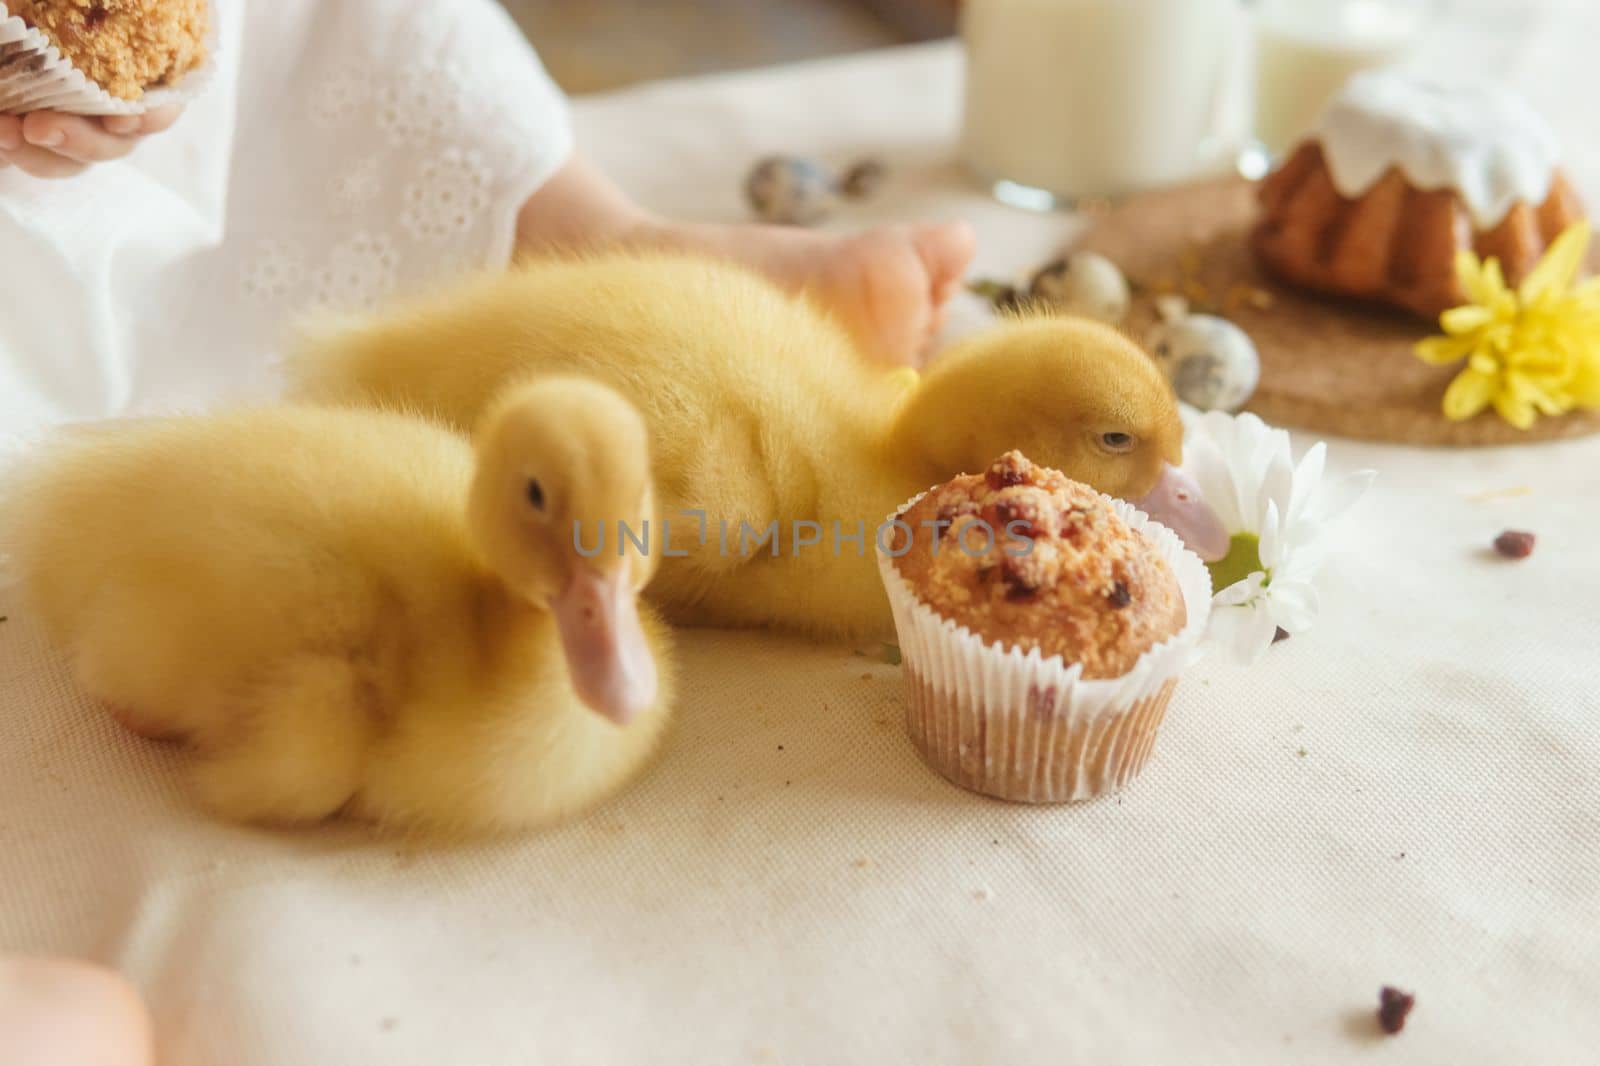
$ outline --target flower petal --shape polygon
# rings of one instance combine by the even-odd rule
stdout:
[[[1492,293],[1487,293],[1483,276],[1483,263],[1476,254],[1469,249],[1464,249],[1457,252],[1452,265],[1458,282],[1470,301],[1481,304],[1489,303]]]
[[[1242,606],[1213,611],[1207,633],[1208,642],[1223,649],[1230,659],[1245,665],[1255,662],[1271,644],[1275,631],[1270,614],[1261,606]]]
[[[1303,633],[1311,628],[1319,612],[1320,602],[1318,591],[1314,585],[1307,581],[1286,584],[1281,588],[1275,583],[1268,609],[1278,625],[1293,634]]]
[[[1239,609],[1235,612],[1244,616],[1233,623],[1235,627],[1229,645],[1233,658],[1239,663],[1248,665],[1258,661],[1271,645],[1275,636],[1276,624],[1270,611],[1263,605],[1259,603],[1251,607]]]
[[[1533,403],[1525,396],[1512,389],[1501,389],[1493,395],[1492,402],[1497,413],[1506,421],[1518,429],[1527,430],[1536,422],[1537,416]]]
[[[1414,355],[1426,362],[1438,365],[1448,365],[1467,357],[1477,345],[1477,339],[1446,336],[1434,336],[1420,341],[1413,347]]]
[[[1214,607],[1211,613],[1205,636],[1206,643],[1223,649],[1231,658],[1239,627],[1248,620],[1246,609],[1235,607],[1223,609]]]
[[[1265,502],[1280,490],[1286,493],[1292,484],[1291,441],[1287,432],[1267,425],[1254,414],[1246,413],[1236,417],[1220,415],[1224,419],[1231,419],[1230,445],[1225,454],[1235,489],[1234,500],[1242,531],[1257,532],[1264,515]]]
[[[1263,458],[1267,460],[1262,466],[1260,498],[1258,502],[1258,522],[1264,520],[1266,502],[1276,501],[1280,514],[1286,509],[1292,497],[1295,467],[1290,436],[1285,430],[1275,430],[1268,439],[1270,443],[1264,450]]]
[[[1483,264],[1480,286],[1481,297],[1479,301],[1487,305],[1499,307],[1504,306],[1513,295],[1506,284],[1500,260],[1491,256]]]
[[[1575,299],[1582,304],[1589,304],[1600,300],[1600,277],[1593,277],[1575,286],[1573,293]]]
[[[1234,477],[1220,448],[1202,423],[1191,438],[1186,440],[1184,454],[1184,470],[1195,480],[1205,501],[1213,510],[1224,527],[1231,535],[1244,529],[1237,505],[1238,493],[1234,483]]]
[[[1375,479],[1376,471],[1363,469],[1335,481],[1325,482],[1319,489],[1315,503],[1314,513],[1320,523],[1327,524],[1341,517],[1363,497]]]
[[[1444,414],[1451,420],[1464,420],[1475,416],[1487,406],[1494,395],[1497,376],[1469,367],[1457,375],[1445,392],[1442,405]]]
[[[1213,604],[1219,607],[1233,607],[1247,604],[1258,598],[1262,592],[1265,575],[1262,571],[1257,571],[1219,591],[1213,597]]]
[[[1322,481],[1326,463],[1327,445],[1319,440],[1304,454],[1294,470],[1291,496],[1283,514],[1285,525],[1295,525],[1303,514],[1308,513],[1315,501],[1316,493]]]
[[[1568,387],[1568,392],[1575,405],[1593,409],[1600,409],[1600,350],[1593,350],[1587,357],[1580,360],[1573,378]]]
[[[1280,584],[1286,588],[1312,583],[1328,557],[1329,538],[1321,538],[1293,544],[1291,551],[1274,573],[1272,588],[1275,592]]]
[[[1590,238],[1590,227],[1587,220],[1580,220],[1567,228],[1551,243],[1543,258],[1522,282],[1519,293],[1523,303],[1532,303],[1547,295],[1563,292],[1571,287],[1583,262]]]
[[[1446,333],[1457,336],[1469,333],[1489,324],[1495,319],[1495,312],[1489,307],[1478,305],[1464,305],[1444,311],[1440,317],[1440,324]]]
[[[1259,535],[1258,548],[1258,557],[1269,574],[1283,562],[1284,544],[1281,531],[1280,511],[1276,500],[1268,500]]]

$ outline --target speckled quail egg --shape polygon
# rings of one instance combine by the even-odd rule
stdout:
[[[830,213],[837,201],[837,181],[831,170],[818,160],[796,157],[774,156],[759,161],[750,172],[745,183],[746,198],[760,219],[768,222],[798,225],[810,225],[821,221]]]
[[[887,175],[887,169],[884,163],[876,159],[863,159],[847,169],[839,179],[838,187],[841,194],[850,199],[863,199],[874,195],[881,187]]]
[[[1122,272],[1110,259],[1092,252],[1078,252],[1042,267],[1033,277],[1029,287],[1029,297],[1076,314],[1114,324],[1122,323],[1130,306],[1130,288]]]
[[[1150,341],[1151,351],[1173,384],[1176,393],[1182,401],[1202,410],[1236,411],[1246,403],[1255,391],[1260,375],[1259,357],[1255,345],[1244,331],[1225,319],[1207,314],[1192,314],[1160,323],[1154,328]]]

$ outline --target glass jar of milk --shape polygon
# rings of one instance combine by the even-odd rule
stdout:
[[[1230,147],[1220,138],[1242,29],[1240,0],[965,0],[962,19],[967,63],[962,151],[967,164],[1003,199],[1035,208],[1082,198],[1115,195],[1189,179],[1231,160]]]
[[[1315,124],[1322,111],[1352,75],[1365,70],[1400,63],[1420,38],[1430,5],[1426,0],[1260,0],[1255,33],[1256,63],[1255,136],[1270,158],[1280,158]]]

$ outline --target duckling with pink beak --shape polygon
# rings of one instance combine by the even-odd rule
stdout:
[[[1206,501],[1196,480],[1177,466],[1166,464],[1151,492],[1131,502],[1153,518],[1174,531],[1191,551],[1207,562],[1219,560],[1228,553],[1229,535],[1215,511]]]

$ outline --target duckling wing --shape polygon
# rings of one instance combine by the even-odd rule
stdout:
[[[148,718],[160,714],[177,733],[197,735],[228,718],[234,695],[276,664],[307,652],[358,652],[393,627],[392,601],[431,592],[466,569],[459,501],[470,473],[471,451],[450,433],[382,414],[284,409],[121,425],[66,442],[23,472],[16,491],[19,518],[9,538],[27,605],[74,656],[91,694]]]
[[[762,538],[780,521],[779,504],[757,431],[743,419],[729,419],[714,424],[700,439],[664,443],[664,449],[684,452],[655,464],[670,477],[663,487],[663,513],[673,552],[687,551],[682,559],[669,557],[664,578],[671,581],[671,571],[682,568],[703,576],[723,575],[739,568],[749,558],[739,547]]]

